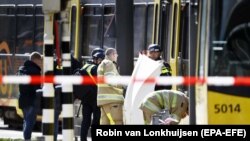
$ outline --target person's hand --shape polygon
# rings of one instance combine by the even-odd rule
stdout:
[[[170,117],[164,120],[159,120],[161,125],[177,125],[179,123],[178,120],[177,120],[173,118]]]

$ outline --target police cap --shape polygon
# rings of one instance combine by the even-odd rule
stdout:
[[[150,44],[148,47],[148,51],[150,52],[154,52],[152,51],[157,52],[161,52],[161,47],[157,44]]]

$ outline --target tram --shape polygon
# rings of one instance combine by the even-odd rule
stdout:
[[[160,37],[157,42],[163,46],[165,59],[169,61],[173,71],[173,76],[193,76],[201,78],[205,78],[213,76],[221,76],[242,77],[249,76],[250,59],[249,57],[250,53],[248,36],[250,32],[249,29],[249,15],[246,14],[249,7],[250,2],[246,0],[241,0],[237,1],[231,0],[193,0],[187,1],[174,0],[170,1],[159,1],[162,5],[162,11],[157,15],[160,20],[159,29],[155,37]],[[210,86],[198,83],[193,86],[174,86],[174,88],[185,92],[190,96],[190,115],[189,124],[250,124],[248,107],[250,98],[249,94],[250,86]]]
[[[133,11],[133,47],[133,57],[137,58],[140,51],[146,50],[148,45],[152,43],[156,43],[160,44],[163,50],[163,58],[170,63],[173,76],[193,76],[204,78],[211,76],[249,76],[250,61],[249,37],[249,26],[250,16],[246,14],[250,4],[248,0],[170,0],[134,0]],[[0,2],[0,75],[14,75],[19,67],[27,57],[30,52],[34,51],[43,52],[44,17],[42,9],[42,0],[31,1],[23,0],[23,3],[9,3],[5,1]],[[187,86],[173,86],[173,88],[184,92],[190,97],[190,112],[188,124],[250,124],[249,116],[250,112],[247,107],[250,102],[249,95],[250,87],[244,86],[209,86],[206,84],[198,84]],[[85,61],[93,48],[100,47],[105,49],[109,47],[116,48],[117,39],[115,15],[116,10],[115,0],[73,0],[71,11],[72,18],[71,23],[72,27],[71,40],[73,43],[71,50],[79,61]],[[17,85],[9,84],[0,84],[0,114],[6,124],[14,124],[13,120],[22,122],[22,115],[17,103],[18,95],[18,89]],[[128,60],[121,60],[122,63]]]

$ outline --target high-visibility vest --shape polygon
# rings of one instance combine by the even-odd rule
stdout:
[[[84,69],[85,69],[89,76],[90,78],[91,76],[91,79],[95,82],[93,83],[97,83],[93,76],[92,77],[91,71],[94,66],[95,68],[95,65],[94,64],[90,64],[86,63],[81,69],[81,70]]]
[[[121,86],[108,84],[98,84],[98,88],[97,103],[98,107],[99,105],[103,105],[115,102],[122,103],[123,103],[124,99],[123,94],[123,90]],[[99,64],[97,71],[98,77],[101,76],[107,77],[112,76],[120,76],[117,70],[116,65],[110,60],[106,59],[102,61],[101,64]]]
[[[161,74],[164,74],[162,75],[167,74],[169,73],[170,75],[172,72],[170,68],[167,68],[164,64],[161,69]]]

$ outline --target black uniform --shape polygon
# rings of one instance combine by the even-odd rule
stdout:
[[[170,76],[173,74],[171,73],[172,71],[170,66],[167,62],[163,62],[163,65],[161,69],[161,73],[160,76]],[[151,52],[162,52],[162,50],[160,46],[161,45],[155,44],[150,44],[148,47],[148,51]],[[172,86],[170,85],[171,86],[157,85],[155,87],[155,91],[159,90],[168,89],[172,89]],[[154,61],[162,60],[161,57],[157,57],[159,58]]]
[[[171,76],[172,75],[171,71],[172,72],[171,68],[169,64],[165,62],[163,62],[163,65],[161,69],[161,73],[160,76]],[[156,85],[155,87],[155,91],[159,90],[168,89],[168,90],[172,89],[172,85],[166,86],[168,85]],[[162,60],[160,58],[156,60]]]
[[[93,125],[99,125],[100,119],[100,109],[97,105],[97,85],[84,85],[86,86],[82,86],[84,90],[85,91],[81,91],[83,95],[81,99],[82,101],[82,112],[83,116],[81,128],[81,141],[86,141],[89,128],[90,127],[92,114],[93,114],[92,126]],[[90,61],[88,61],[83,67],[81,70],[81,75],[90,76],[89,73],[94,77],[97,76],[97,67],[99,66]]]

